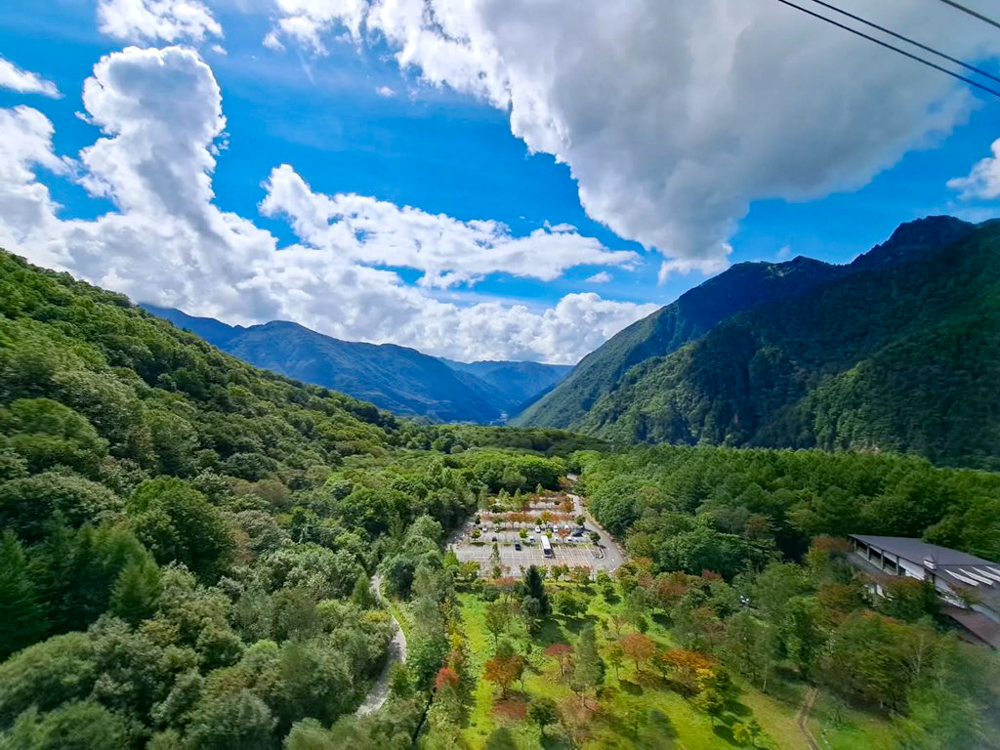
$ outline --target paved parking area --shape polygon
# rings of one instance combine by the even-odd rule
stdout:
[[[608,558],[592,544],[553,544],[553,557],[545,557],[539,544],[523,544],[521,550],[516,550],[513,544],[501,543],[499,547],[501,564],[507,568],[509,574],[519,575],[530,565],[549,567],[556,565],[566,565],[571,568],[585,566],[596,572],[602,570],[612,571]],[[477,561],[482,565],[483,573],[487,573],[492,553],[492,542],[488,541],[480,545],[468,543],[459,543],[452,546],[460,562]]]

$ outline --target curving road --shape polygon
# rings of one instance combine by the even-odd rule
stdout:
[[[595,529],[601,534],[600,547],[604,551],[607,562],[604,568],[611,572],[617,570],[625,561],[624,553],[612,535],[598,523],[589,510],[580,496],[570,493],[566,493],[574,502],[577,509],[581,511],[587,520],[587,524]]]
[[[361,717],[379,710],[388,698],[390,687],[391,668],[396,661],[401,661],[405,663],[407,656],[407,641],[399,623],[388,608],[393,622],[394,629],[393,636],[388,647],[386,662],[381,673],[371,688],[368,694],[357,710],[355,715]],[[376,574],[371,577],[370,586],[375,597],[386,606],[388,605],[381,592],[381,577]]]

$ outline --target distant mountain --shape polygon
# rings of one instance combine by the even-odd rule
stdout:
[[[740,312],[769,302],[801,296],[825,284],[860,271],[871,271],[918,259],[968,236],[976,227],[951,217],[931,217],[902,225],[887,242],[874,248],[847,266],[839,266],[801,257],[782,263],[740,263],[682,295],[678,300],[623,330],[581,361],[564,381],[523,410],[512,422],[517,425],[569,428],[578,426],[597,401],[605,394],[614,391],[629,368],[654,357],[666,356],[704,335],[721,322]]]
[[[839,276],[803,293],[752,307],[725,319],[695,341],[667,355],[649,358],[627,370],[572,426],[587,433],[616,441],[629,441],[913,451],[938,462],[1000,469],[1000,303],[1000,221],[974,227],[949,219],[931,219],[901,227],[893,237],[841,271]]]
[[[325,386],[368,402],[400,416],[425,417],[433,421],[454,422],[494,423],[517,411],[531,387],[532,378],[541,383],[539,390],[546,388],[556,375],[545,376],[549,371],[561,375],[569,368],[531,363],[486,363],[492,367],[478,368],[479,363],[469,364],[447,362],[406,347],[342,341],[316,332],[295,323],[278,321],[248,327],[231,326],[211,318],[194,317],[178,310],[145,304],[144,308],[227,352],[255,365],[307,382]],[[482,370],[488,377],[477,377],[476,370]]]
[[[444,359],[445,364],[457,371],[468,373],[489,384],[511,401],[520,407],[563,380],[574,368],[570,365],[556,365],[525,361],[512,362],[508,361],[480,361],[465,363]]]

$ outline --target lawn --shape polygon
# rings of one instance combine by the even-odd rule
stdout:
[[[600,650],[607,663],[608,646],[617,638],[609,618],[622,612],[622,603],[606,601],[594,587],[583,587],[589,599],[588,610],[579,617],[567,618],[556,614],[546,619],[532,639],[519,618],[514,618],[505,637],[527,659],[523,682],[514,684],[509,701],[499,702],[500,688],[482,678],[485,663],[493,655],[496,642],[485,626],[485,600],[475,593],[459,593],[460,611],[469,651],[471,673],[478,677],[463,737],[471,748],[484,748],[492,732],[505,727],[518,750],[570,748],[570,744],[553,730],[544,738],[538,726],[523,716],[527,701],[543,695],[556,701],[565,714],[573,714],[569,723],[584,728],[576,738],[580,748],[595,749],[681,748],[691,750],[740,747],[732,740],[732,723],[756,719],[764,732],[758,739],[758,747],[780,750],[800,750],[807,745],[795,717],[807,688],[806,684],[779,679],[767,695],[736,679],[740,695],[728,703],[721,721],[697,709],[690,699],[670,689],[662,678],[651,673],[637,674],[634,664],[621,665],[618,675],[609,662],[600,703],[592,696],[586,709],[561,676],[557,665],[543,654],[546,647],[558,641],[575,646],[586,623],[595,624]],[[851,710],[821,692],[808,725],[824,750],[882,749],[887,733],[884,721]],[[669,630],[654,620],[647,633],[658,645],[674,648]],[[552,587],[571,586],[581,591],[575,584],[548,584]]]

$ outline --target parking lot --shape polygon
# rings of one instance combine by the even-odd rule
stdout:
[[[499,543],[501,563],[506,569],[505,573],[518,576],[530,565],[550,567],[556,565],[565,565],[571,567],[585,566],[596,572],[602,570],[610,570],[607,557],[594,545],[588,543],[570,544],[553,543],[553,557],[544,557],[540,544],[522,544],[522,550],[516,550],[512,542]],[[492,551],[492,542],[488,541],[481,544],[459,542],[452,547],[461,562],[474,561],[481,563],[483,573],[488,573]]]

